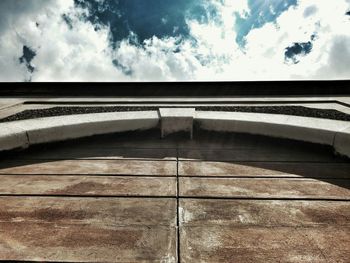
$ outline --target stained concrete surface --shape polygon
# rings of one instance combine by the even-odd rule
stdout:
[[[234,162],[232,161],[228,162],[220,161],[222,162],[202,161],[181,161],[179,164],[179,176],[207,177],[257,177],[255,178],[272,177],[278,178],[289,177],[316,178],[336,178],[340,179],[349,177],[350,165],[349,163],[331,163],[309,162],[298,162],[294,161],[286,162],[277,161],[269,162],[258,162],[254,161],[250,162]],[[333,174],[336,169],[337,173]]]
[[[26,261],[85,262],[296,262],[347,262],[350,257],[350,186],[349,160],[334,156],[328,147],[256,136],[232,134],[198,133],[193,140],[173,137],[161,140],[158,131],[104,136],[37,147],[23,152],[2,155],[0,161],[0,260]]]
[[[176,244],[175,240],[176,234],[176,203],[175,199],[160,199],[138,198],[128,199],[108,198],[101,199],[83,198],[79,199],[30,197],[25,198],[11,197],[2,197],[0,201],[1,205],[0,222],[0,260],[60,261],[81,262],[175,262],[176,252]]]
[[[44,175],[1,175],[2,184],[0,186],[0,194],[6,194],[29,195],[55,195],[80,196],[82,195],[91,196],[174,196],[176,192],[176,177],[155,178],[136,176],[77,176],[55,175],[48,176]]]
[[[94,174],[109,175],[143,175],[166,176],[176,176],[176,162],[172,161],[155,161],[133,160],[100,160],[51,160],[47,161],[43,160],[41,162],[23,161],[20,166],[16,166],[16,162],[9,162],[4,165],[10,167],[0,167],[0,174],[61,174],[84,175]]]
[[[328,182],[313,179],[275,178],[271,179],[253,178],[200,178],[180,178],[179,181],[180,195],[190,197],[205,197],[242,198],[254,198],[301,199],[331,199],[350,200],[350,181],[346,179],[326,179]]]

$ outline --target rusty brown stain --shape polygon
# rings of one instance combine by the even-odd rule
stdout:
[[[350,181],[346,180],[329,180],[326,182],[310,179],[254,179],[256,180],[237,178],[222,178],[218,179],[214,178],[184,178],[180,178],[180,194],[185,196],[226,197],[245,197],[266,198],[270,197],[279,198],[317,198],[340,199],[350,200],[350,192],[349,188]]]
[[[97,213],[93,213],[82,210],[74,211],[67,209],[64,210],[51,208],[39,208],[41,209],[36,209],[32,211],[16,211],[0,210],[0,221],[10,221],[17,218],[22,218],[25,220],[32,219],[36,219],[50,222],[64,220],[71,220],[69,219],[77,220],[81,220],[92,217]]]
[[[326,211],[323,209],[319,209],[315,208],[313,209],[302,207],[301,206],[300,212],[311,221],[316,222],[320,222],[324,224],[334,224],[339,225],[346,224],[350,226],[350,203],[343,206],[344,209],[329,209]],[[332,206],[332,204],[329,205]]]
[[[110,186],[105,184],[93,182],[78,182],[80,183],[73,184],[63,188],[64,189],[58,189],[47,191],[48,194],[74,194],[72,195],[82,194],[90,192],[97,192],[102,191],[105,189],[110,189]]]
[[[183,225],[190,226],[199,226],[204,224],[209,225],[229,225],[233,227],[242,226],[264,226],[268,227],[275,226],[312,226],[323,225],[350,226],[350,203],[339,201],[328,202],[330,201],[315,201],[311,202],[303,201],[292,201],[250,200],[195,200],[187,199],[180,202],[183,213],[181,217]]]
[[[175,196],[176,184],[176,177],[160,177],[152,178],[140,176],[91,176],[53,175],[48,176],[42,175],[0,175],[1,179],[0,184],[0,194],[33,194],[56,195],[82,195],[97,196],[101,195],[110,196],[126,195],[139,196]]]
[[[50,245],[67,247],[71,248],[82,247],[105,246],[115,246],[121,249],[131,249],[136,247],[138,241],[142,238],[143,232],[142,230],[132,229],[128,230],[122,229],[115,230],[105,229],[87,229],[88,231],[84,229],[81,229],[70,232],[68,236],[64,235],[62,239],[61,238],[57,239],[55,243]]]
[[[123,228],[115,229],[108,229],[92,227],[88,225],[75,225],[72,227],[68,224],[62,224],[58,226],[53,225],[33,224],[28,225],[19,223],[4,223],[0,223],[1,228],[7,237],[11,239],[16,239],[23,244],[27,244],[31,246],[50,247],[65,247],[69,248],[88,247],[116,246],[122,249],[130,248],[134,248],[138,240],[142,239],[145,229],[143,228],[133,228],[127,229]]]
[[[90,175],[98,174],[129,175],[147,175],[170,176],[176,176],[176,161],[128,160],[74,160],[46,161],[44,162],[39,160],[17,164],[13,161],[6,163],[2,163],[0,170],[0,174],[59,174],[65,175],[83,174]]]
[[[91,249],[98,256],[97,261],[114,261],[121,253],[129,255],[129,260],[134,259],[133,262],[139,260],[155,261],[159,262],[163,256],[170,255],[175,256],[175,227],[141,226],[137,227],[133,226],[115,227],[102,225],[93,227],[88,224],[77,225],[48,223],[44,224],[40,223],[33,223],[29,225],[22,223],[8,223],[0,222],[0,237],[10,243],[6,242],[0,252],[1,259],[14,259],[22,258],[31,259],[46,258],[47,260],[56,258],[51,251],[60,251],[58,261],[67,261],[74,255],[86,262],[89,258],[88,253],[83,252],[82,249]],[[75,255],[76,251],[80,251],[81,255]],[[10,244],[17,244],[15,248]],[[103,253],[108,251],[107,256]],[[38,252],[33,254],[36,250]],[[26,254],[31,256],[25,256]]]

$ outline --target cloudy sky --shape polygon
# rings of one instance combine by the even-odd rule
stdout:
[[[145,81],[208,80],[278,80],[301,79],[350,79],[350,0],[187,0],[0,0],[0,81]]]

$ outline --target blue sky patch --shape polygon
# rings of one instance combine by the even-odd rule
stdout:
[[[206,23],[212,18],[217,16],[217,9],[206,0],[126,0],[106,0],[102,1],[98,0],[75,0],[75,6],[89,10],[88,15],[82,17],[95,25],[97,30],[100,25],[109,26],[111,35],[110,36],[112,44],[115,48],[119,41],[129,38],[133,33],[136,38],[134,38],[135,44],[142,44],[144,40],[149,39],[155,36],[159,38],[170,37],[189,37],[189,29],[186,23],[187,19],[194,19],[202,23]]]

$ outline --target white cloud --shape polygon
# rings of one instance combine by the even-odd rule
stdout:
[[[70,31],[67,26],[60,18],[55,21],[50,20],[50,23],[44,27],[40,33],[39,40],[35,45],[37,48],[37,55],[32,62],[37,66],[37,72],[33,74],[33,81],[50,81],[66,79],[72,81],[92,81],[98,79],[117,80],[124,76],[112,65],[111,53],[108,40],[108,28],[102,28],[96,32],[91,24],[82,22],[78,20],[73,20],[73,27]]]
[[[306,18],[315,14],[317,11],[318,10],[316,5],[311,5],[306,8],[305,9],[303,15]]]
[[[24,23],[26,20],[30,20],[39,12],[48,5],[50,5],[54,2],[51,0],[40,0],[34,1],[12,0],[2,0],[0,3],[0,33],[3,33],[3,31],[11,29],[15,30],[16,29],[15,25]]]
[[[315,76],[320,79],[339,78],[345,79],[349,79],[350,77],[350,36],[339,35],[334,37],[330,45],[326,47],[328,55],[328,60],[320,67],[316,70]]]
[[[40,0],[29,3],[33,1],[9,0],[0,1],[0,79],[4,81],[8,80],[10,81],[25,80],[26,68],[24,65],[20,65],[19,58],[22,54],[23,46],[27,44],[25,39],[18,30],[24,28],[23,25],[26,25],[26,30],[30,33],[33,29],[33,23],[31,23],[36,14],[46,7],[51,1]]]
[[[143,81],[154,80],[236,80],[279,79],[350,78],[350,50],[349,17],[344,15],[350,6],[350,0],[338,0],[319,2],[313,5],[307,0],[300,0],[296,8],[292,7],[281,15],[274,23],[267,23],[261,28],[252,30],[247,36],[247,45],[243,51],[235,42],[236,34],[234,28],[236,11],[244,17],[250,12],[247,0],[212,0],[219,10],[222,23],[203,24],[189,19],[190,34],[196,39],[196,44],[191,40],[183,40],[180,45],[178,39],[171,37],[160,39],[156,37],[146,40],[143,47],[134,46],[127,40],[122,41],[119,49],[113,51],[109,44],[109,29],[103,26],[98,32],[90,22],[84,22],[73,16],[73,29],[69,28],[62,18],[62,13],[83,12],[73,8],[73,0],[0,0],[0,81],[22,81],[31,77],[33,81],[118,81],[139,80]],[[313,44],[313,51],[301,59],[299,64],[287,65],[284,60],[285,48],[296,42],[308,42],[315,31],[317,36]],[[19,63],[19,59],[22,55],[23,44],[33,48],[37,54],[32,62],[36,69],[31,76],[24,65]],[[118,61],[119,69],[113,64],[113,60]]]
[[[0,79],[3,81],[22,81],[28,79],[29,74],[24,65],[19,63],[19,58],[22,54],[23,45],[28,46],[35,50],[37,54],[31,63],[35,66],[35,70],[31,77],[33,81],[85,81],[104,80],[117,81],[126,77],[114,67],[111,58],[111,52],[108,41],[109,33],[107,28],[103,28],[96,32],[91,24],[83,22],[78,19],[73,19],[73,30],[69,28],[62,18],[62,14],[73,11],[73,0],[44,1],[42,6],[30,5],[40,1],[24,1],[18,0],[17,2],[26,2],[28,5],[19,5],[22,7],[21,12],[12,13],[3,19],[9,21],[0,39]],[[13,0],[2,0],[10,6]]]
[[[9,68],[10,74],[0,74],[0,80],[21,81],[28,78],[28,73],[24,65],[20,65],[18,58],[22,55],[23,45],[27,45],[35,49],[37,54],[32,62],[36,69],[32,76],[32,81],[91,81],[95,80],[112,81],[135,80],[192,80],[210,76],[220,70],[220,65],[230,58],[231,47],[235,46],[235,34],[233,30],[234,20],[233,11],[239,12],[243,15],[249,11],[246,0],[239,0],[234,6],[228,1],[223,7],[220,0],[213,0],[221,12],[223,19],[222,27],[212,23],[208,25],[201,24],[189,20],[192,34],[197,38],[199,44],[196,48],[191,41],[187,40],[180,45],[176,44],[177,39],[173,38],[158,39],[157,37],[147,40],[142,48],[130,44],[127,40],[122,42],[118,50],[112,51],[108,43],[108,28],[103,28],[96,32],[92,25],[77,19],[73,20],[73,30],[69,29],[62,19],[61,15],[72,10],[73,0],[60,0],[47,3],[30,16],[25,7],[21,13],[21,17],[27,17],[26,21],[12,22],[11,27],[17,30],[8,29],[0,42],[1,50],[8,50],[0,62],[0,68]],[[133,72],[132,76],[126,76],[112,64],[114,58],[117,62]],[[171,51],[178,49],[182,51],[175,53]],[[33,1],[27,0],[28,6]],[[201,65],[207,61],[207,66]],[[11,67],[7,67],[10,60]],[[35,26],[38,21],[39,27]],[[8,2],[13,0],[4,0]]]
[[[247,44],[244,55],[237,54],[237,58],[230,63],[224,71],[224,79],[230,79],[233,75],[235,79],[274,79],[339,79],[350,78],[349,53],[349,40],[350,36],[348,29],[350,25],[350,19],[344,15],[349,6],[344,0],[325,1],[317,3],[317,9],[311,15],[305,17],[305,12],[310,6],[310,1],[306,0],[300,0],[297,7],[292,7],[281,15],[275,22],[266,24],[261,28],[251,30],[247,37]],[[311,40],[311,36],[316,33],[316,38],[313,44],[313,48],[311,53],[301,59],[300,63],[289,65],[284,62],[284,56],[285,48],[296,42],[307,42]]]

